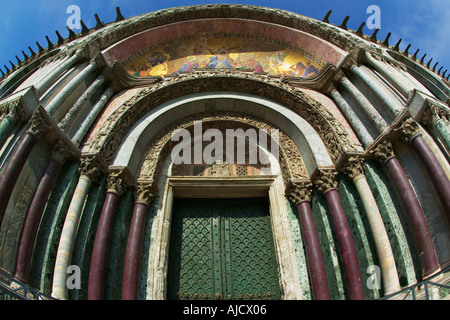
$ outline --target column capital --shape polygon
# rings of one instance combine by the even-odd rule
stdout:
[[[354,181],[359,177],[365,175],[364,166],[364,159],[360,157],[356,156],[350,156],[345,163],[342,168],[341,171]]]
[[[4,116],[8,116],[14,121],[18,123],[22,123],[23,122],[29,118],[29,115],[22,103],[21,104],[22,99],[18,98],[5,104],[0,107],[0,114],[2,114],[1,119],[3,115]]]
[[[30,133],[39,138],[39,137],[47,131],[53,129],[54,127],[52,122],[53,122],[45,110],[42,106],[39,106],[34,112],[31,117],[30,122],[30,126],[28,130]]]
[[[419,124],[412,118],[407,118],[401,125],[401,126],[396,129],[394,129],[394,131],[399,132],[402,137],[406,142],[410,142],[419,135],[421,134]]]
[[[113,168],[109,167],[109,173],[107,179],[108,192],[113,192],[121,196],[133,183],[133,175],[129,172],[128,168],[123,167],[119,168]]]
[[[135,202],[143,203],[147,205],[149,204],[152,199],[156,196],[156,191],[154,185],[154,181],[152,180],[137,180],[135,183]]]
[[[61,164],[65,162],[65,160],[69,158],[72,154],[73,153],[71,149],[69,148],[65,142],[59,139],[57,140],[56,140],[51,151],[51,158],[57,161]]]
[[[368,152],[376,159],[381,162],[385,162],[389,159],[393,157],[395,157],[395,155],[391,141],[389,139],[385,139],[380,142],[376,145],[377,146]]]
[[[320,193],[324,194],[328,192],[328,191],[332,189],[336,189],[338,185],[338,183],[337,179],[338,173],[336,170],[332,169],[318,169],[316,176],[313,181],[314,184]]]
[[[425,109],[422,116],[421,121],[426,125],[432,126],[433,127],[436,123],[437,121],[442,120],[446,121],[448,123],[450,120],[450,112],[444,109],[436,103],[433,102],[427,99],[427,101]]]
[[[291,180],[287,189],[286,190],[286,195],[296,204],[303,201],[310,201],[313,189],[313,185],[310,180],[294,181]]]
[[[84,154],[83,156],[82,154],[79,170],[80,175],[84,175],[88,177],[92,181],[98,180],[97,179],[101,172],[106,172],[106,165],[104,161],[99,154]]]

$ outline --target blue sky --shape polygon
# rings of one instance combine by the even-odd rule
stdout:
[[[370,5],[379,5],[381,12],[381,27],[377,37],[383,40],[389,32],[393,33],[389,42],[394,45],[401,37],[403,40],[399,48],[403,49],[411,43],[409,52],[413,53],[420,48],[419,59],[426,53],[425,63],[433,58],[432,64],[439,62],[438,67],[443,66],[442,71],[450,67],[450,0],[385,0],[381,1],[371,0],[285,0],[271,1],[265,0],[256,0],[252,1],[224,1],[228,3],[251,4],[287,10],[321,20],[329,10],[333,10],[329,22],[339,25],[348,14],[350,18],[347,24],[350,29],[357,29],[362,22],[367,21],[371,14],[366,11]],[[78,5],[81,10],[81,18],[89,28],[95,26],[94,13],[98,14],[103,22],[110,22],[114,20],[116,15],[115,7],[119,5],[125,18],[161,9],[186,5],[213,3],[220,3],[220,1],[204,0],[191,1],[173,0],[21,0],[7,1],[1,0],[0,23],[0,69],[5,70],[4,65],[10,66],[10,60],[16,65],[16,55],[22,60],[22,50],[29,54],[28,46],[37,51],[36,40],[45,48],[48,44],[44,36],[48,35],[52,42],[57,42],[56,29],[64,38],[68,36],[66,22],[70,15],[66,9],[71,5]],[[366,27],[363,32],[370,35],[373,31]]]

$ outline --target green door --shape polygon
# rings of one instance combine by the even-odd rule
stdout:
[[[280,299],[280,292],[276,259],[269,213],[268,198],[253,198],[251,199],[175,199],[172,218],[168,275],[168,299],[265,299]]]

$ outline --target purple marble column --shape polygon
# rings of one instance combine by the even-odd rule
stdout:
[[[104,289],[105,271],[108,249],[110,240],[113,221],[114,216],[119,199],[119,196],[116,192],[108,191],[104,202],[96,233],[92,254],[89,276],[88,289],[88,300],[102,300],[104,297]]]
[[[428,172],[435,188],[437,192],[445,211],[448,220],[450,221],[450,182],[446,174],[441,165],[432,151],[421,134],[414,137],[411,142],[415,149],[416,149],[417,153]]]
[[[330,170],[320,170],[319,175],[314,182],[320,192],[323,193],[327,201],[338,243],[340,254],[343,264],[344,273],[349,297],[350,300],[363,300],[365,299],[359,264],[356,251],[352,237],[351,232],[337,189],[337,179],[336,181],[337,172]]]
[[[15,278],[16,278],[26,283],[29,279],[29,270],[35,239],[42,216],[48,197],[60,170],[62,162],[57,160],[52,157],[49,160],[46,168],[32,199],[27,213],[21,235],[20,242],[16,259],[16,263]]]
[[[437,257],[434,245],[424,213],[416,194],[401,165],[394,153],[392,145],[389,140],[384,140],[377,145],[376,148],[371,151],[377,159],[384,163],[389,173],[393,185],[396,190],[409,221],[412,232],[417,246],[422,267],[422,276],[426,277],[441,269]]]
[[[388,159],[385,163],[391,177],[394,185],[397,190],[404,208],[408,217],[413,234],[418,248],[420,261],[421,260],[423,277],[426,277],[434,273],[440,269],[436,254],[434,245],[424,213],[419,201],[401,165],[395,156]]]
[[[297,206],[300,217],[301,229],[305,242],[306,252],[308,263],[309,272],[311,279],[313,295],[313,300],[329,300],[330,298],[327,278],[324,263],[323,257],[319,240],[315,224],[313,219],[310,202],[306,200],[297,203]]]
[[[1,226],[7,206],[13,190],[18,178],[20,173],[24,166],[27,159],[33,148],[36,144],[38,142],[38,138],[34,134],[30,132],[26,132],[15,149],[13,153],[10,157],[7,163],[2,175],[0,179],[0,226]]]
[[[137,300],[137,296],[139,272],[143,229],[148,206],[146,203],[136,202],[134,207],[127,244],[124,264],[122,288],[122,300]]]

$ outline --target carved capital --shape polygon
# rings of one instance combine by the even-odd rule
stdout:
[[[112,168],[114,169],[110,169],[107,180],[108,191],[113,192],[119,195],[122,195],[126,190],[128,188],[132,185],[133,181],[133,177],[132,176],[126,168]]]
[[[370,151],[370,154],[374,156],[378,161],[383,162],[384,162],[391,158],[395,156],[395,155],[392,144],[387,138],[379,143],[378,144],[375,148]]]
[[[412,118],[408,118],[408,119],[404,121],[402,125],[398,128],[394,130],[400,133],[403,139],[408,142],[412,141],[414,138],[421,134],[419,126],[417,122]]]
[[[84,175],[88,177],[92,181],[96,181],[98,178],[101,172],[106,172],[105,168],[106,166],[104,162],[98,154],[90,154],[86,155],[82,155],[81,162],[79,169],[80,175]]]
[[[442,120],[443,120],[448,123],[450,118],[450,112],[447,111],[438,105],[429,101],[427,101],[427,106],[422,116],[421,122],[429,126],[434,127],[437,121]]]
[[[333,189],[337,188],[338,184],[337,177],[338,173],[334,170],[329,169],[331,170],[318,169],[318,174],[314,180],[314,184],[320,193],[324,194],[331,189]]]
[[[53,129],[52,121],[46,111],[40,106],[35,110],[35,111],[31,117],[30,122],[30,126],[28,130],[28,131],[38,138],[48,130]]]
[[[11,103],[7,108],[9,109],[8,116],[18,123],[21,123],[28,119],[28,114],[23,106],[20,102],[20,99],[17,99],[17,100]]]
[[[291,181],[286,191],[286,195],[290,198],[293,203],[296,204],[303,201],[310,201],[313,189],[313,184],[308,180],[306,181]]]
[[[51,151],[51,158],[52,158],[60,163],[64,163],[66,159],[70,157],[72,153],[68,146],[67,147],[66,143],[61,140],[57,139]]]
[[[156,196],[156,191],[154,187],[154,181],[152,180],[138,180],[135,184],[135,202],[144,203],[148,205],[152,199]]]
[[[350,179],[354,180],[360,176],[364,175],[365,174],[364,169],[364,161],[363,159],[359,157],[352,156],[347,159],[347,160],[345,164],[342,169],[342,172],[347,175]]]

